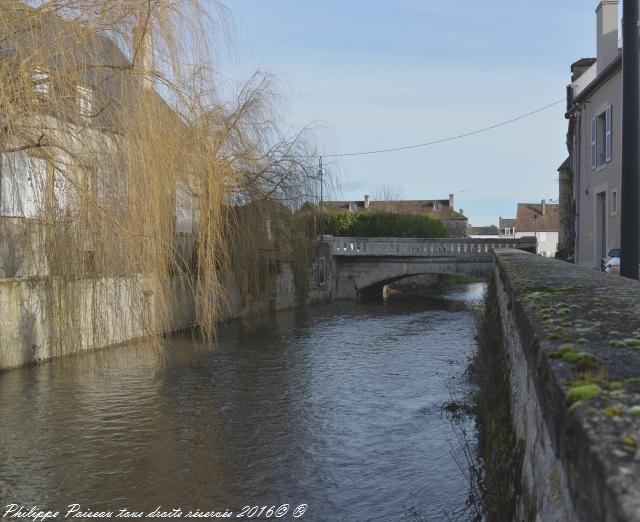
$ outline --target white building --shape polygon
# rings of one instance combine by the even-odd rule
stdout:
[[[515,238],[535,236],[537,240],[537,253],[546,257],[555,257],[557,250],[560,224],[559,213],[559,206],[556,204],[549,204],[542,200],[540,204],[518,203],[517,210],[515,232]]]

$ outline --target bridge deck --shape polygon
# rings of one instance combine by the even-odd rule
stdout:
[[[322,236],[322,240],[332,245],[333,256],[391,256],[414,257],[434,257],[453,254],[457,256],[470,257],[489,253],[495,249],[508,248],[535,251],[537,241],[535,237],[515,238],[442,238],[427,239],[417,238],[379,238],[345,237]]]

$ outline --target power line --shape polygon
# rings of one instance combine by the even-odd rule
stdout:
[[[323,154],[322,156],[326,158],[331,157],[344,157],[369,155],[400,151],[425,147],[459,139],[475,135],[513,123],[543,111],[567,100],[563,98],[561,99],[529,112],[499,123],[486,127],[465,133],[440,139],[418,144],[376,150],[356,152],[336,154]]]

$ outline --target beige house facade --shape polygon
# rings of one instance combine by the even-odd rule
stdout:
[[[581,59],[572,65],[572,82],[567,89],[567,117],[569,121],[567,145],[570,155],[567,166],[573,183],[573,205],[565,205],[573,214],[573,250],[576,264],[597,268],[610,249],[620,247],[620,200],[622,139],[622,62],[618,36],[619,10],[619,0],[602,0],[596,10],[597,44],[597,59]]]

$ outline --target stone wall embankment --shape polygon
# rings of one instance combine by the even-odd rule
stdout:
[[[70,354],[130,342],[154,335],[193,327],[196,320],[196,306],[192,291],[176,278],[163,282],[164,288],[155,288],[157,284],[139,275],[133,274],[119,277],[90,278],[68,281],[49,276],[41,277],[0,277],[0,370],[16,367]],[[330,246],[320,243],[318,252],[309,266],[299,271],[291,261],[277,262],[277,269],[261,294],[248,302],[240,297],[235,279],[232,275],[227,282],[225,303],[221,311],[222,320],[231,320],[254,314],[287,309],[304,304],[332,300],[334,268]],[[167,317],[163,324],[154,324],[150,317]],[[300,289],[300,277],[309,279]],[[167,296],[161,303],[155,300],[158,295]],[[157,313],[159,306],[167,308],[166,313]]]
[[[522,477],[517,520],[562,521],[640,521],[640,283],[619,277],[513,250],[495,252],[496,295],[502,325],[503,347],[507,355],[511,390],[511,408],[516,435],[523,443]]]

